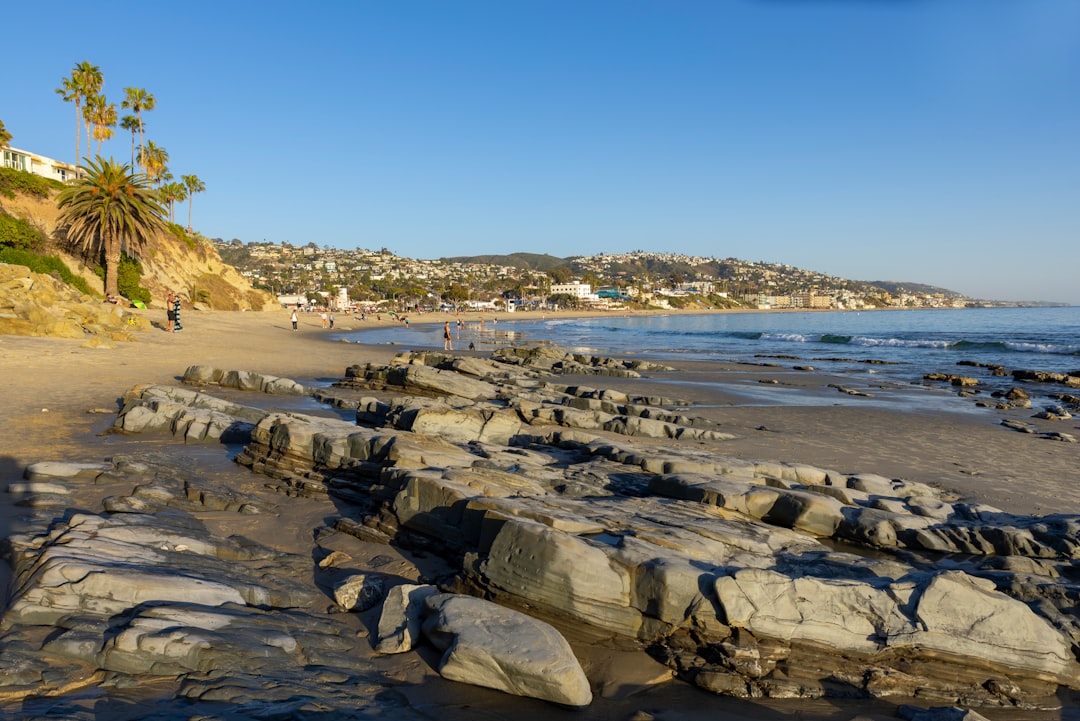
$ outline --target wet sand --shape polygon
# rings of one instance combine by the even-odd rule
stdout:
[[[958,413],[920,409],[908,402],[889,404],[888,392],[862,403],[827,386],[838,380],[820,372],[706,363],[680,363],[678,372],[639,379],[581,378],[570,381],[694,400],[685,412],[714,419],[737,438],[723,443],[717,452],[741,458],[800,462],[845,472],[867,472],[934,484],[962,498],[1019,513],[1080,512],[1080,444],[1057,443],[1000,426],[1003,417],[1026,421],[1042,429],[1077,434],[1077,421],[1055,422],[1030,419],[1032,411],[978,411]],[[190,364],[263,372],[310,382],[333,382],[353,363],[388,362],[403,346],[331,342],[316,313],[301,315],[299,332],[291,331],[288,313],[188,312],[182,334],[163,331],[164,311],[144,312],[160,327],[138,335],[138,341],[101,348],[85,347],[82,341],[0,336],[0,363],[6,379],[0,423],[0,478],[8,483],[21,477],[25,465],[40,460],[99,461],[112,454],[165,445],[173,453],[190,453],[170,439],[123,440],[97,437],[111,425],[122,394],[137,383],[175,383]],[[542,703],[442,681],[420,654],[382,661],[414,707],[429,706],[437,718],[581,719],[626,718],[643,709],[657,719],[795,719],[892,719],[894,704],[822,701],[752,703],[715,697],[677,681],[653,687],[645,693],[625,698],[625,694],[666,676],[666,670],[635,650],[581,636],[573,642],[591,678],[604,689],[588,712],[564,712]],[[234,530],[298,553],[311,544],[311,528],[326,510],[313,502],[288,503],[273,532],[255,526]],[[991,719],[1062,719],[1061,712],[1035,714],[979,709]],[[379,322],[338,315],[335,331],[376,327]],[[17,523],[19,510],[0,502],[0,530],[6,535]],[[197,451],[211,470],[230,466],[223,452],[215,461],[213,449]],[[412,320],[442,324],[447,317],[432,313]],[[356,557],[379,550],[357,546],[348,550]],[[403,573],[420,561],[402,556]],[[224,472],[237,479],[246,471],[235,467]],[[95,499],[78,499],[92,510]]]

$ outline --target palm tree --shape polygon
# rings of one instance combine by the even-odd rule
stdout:
[[[103,86],[103,75],[99,67],[91,64],[87,61],[83,61],[74,67],[72,71],[72,78],[79,93],[84,106],[82,114],[86,129],[87,144],[86,149],[89,156],[91,137],[91,128],[92,122],[88,114],[90,99],[99,95]]]
[[[88,99],[86,109],[87,119],[91,122],[93,129],[92,134],[97,143],[97,152],[99,156],[102,140],[108,140],[115,134],[113,129],[117,122],[117,112],[115,104],[108,104],[104,95],[98,95]]]
[[[106,294],[118,295],[117,274],[122,251],[134,256],[151,236],[163,230],[165,211],[151,189],[145,175],[131,173],[131,166],[98,157],[80,168],[83,176],[59,194],[58,207],[61,211],[58,221],[66,230],[68,240],[88,250],[98,250],[104,256],[105,274],[104,287]]]
[[[204,192],[206,188],[204,182],[199,179],[196,175],[182,175],[181,178],[187,190],[188,200],[188,218],[187,231],[191,233],[191,214],[194,194]]]
[[[12,138],[11,133],[7,131],[3,121],[0,121],[0,150],[8,146]]]
[[[138,122],[139,136],[139,145],[141,151],[144,146],[144,128],[141,116],[142,111],[150,111],[154,109],[156,104],[156,100],[152,94],[148,93],[144,88],[125,88],[126,98],[122,102],[121,107],[125,109],[130,109],[134,111]]]
[[[146,145],[140,148],[137,158],[139,164],[150,179],[159,183],[162,175],[166,170],[169,157],[168,153],[164,148],[157,145],[152,141],[148,141]]]
[[[64,102],[72,102],[75,104],[76,116],[76,154],[75,165],[78,165],[80,157],[80,147],[81,125],[82,119],[81,108],[82,96],[79,90],[78,84],[74,77],[62,78],[60,87],[55,89],[56,93],[60,94]]]
[[[158,192],[161,200],[168,206],[169,212],[169,221],[174,223],[174,206],[177,201],[182,202],[187,199],[188,195],[187,186],[182,183],[168,182],[161,185]]]
[[[126,115],[121,120],[120,124],[122,129],[129,131],[131,134],[131,164],[134,168],[135,162],[135,136],[136,132],[139,128],[138,120],[134,116]]]

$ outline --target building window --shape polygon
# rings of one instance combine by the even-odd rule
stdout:
[[[4,167],[12,168],[18,170],[27,171],[27,166],[28,156],[8,150],[3,150],[3,163]]]

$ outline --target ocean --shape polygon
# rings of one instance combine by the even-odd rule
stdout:
[[[465,314],[466,330],[454,334],[458,350],[472,341],[481,351],[508,343],[545,342],[576,351],[639,356],[654,360],[695,360],[729,362],[761,362],[777,356],[793,356],[806,362],[828,360],[831,369],[850,370],[871,361],[884,361],[878,372],[904,378],[920,377],[927,372],[958,373],[956,362],[965,360],[1013,368],[1057,372],[1080,371],[1080,307],[1043,307],[931,310],[723,313],[699,315],[610,316],[591,318],[545,318],[541,313],[523,313],[518,319],[492,324],[489,318],[480,332],[478,315]],[[396,326],[340,335],[350,340],[377,344],[392,343],[415,348],[442,348],[442,326],[423,326],[421,315],[411,329]]]

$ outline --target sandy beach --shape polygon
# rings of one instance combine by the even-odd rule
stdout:
[[[1078,512],[1080,505],[1076,471],[1080,466],[1080,444],[1054,442],[1007,429],[1000,424],[1003,418],[1021,418],[1051,430],[1076,431],[1076,421],[1056,425],[1031,419],[1031,411],[953,413],[852,406],[746,405],[739,388],[756,379],[775,379],[810,394],[824,393],[832,379],[822,373],[689,362],[678,364],[678,372],[637,379],[581,379],[582,383],[694,399],[694,414],[712,418],[736,438],[725,442],[717,452],[748,459],[801,462],[847,473],[866,472],[932,484],[956,496],[1018,513]],[[340,378],[349,364],[390,361],[404,346],[330,342],[317,314],[301,314],[298,332],[291,331],[288,312],[188,312],[183,333],[164,332],[164,311],[145,311],[156,327],[133,342],[86,348],[83,341],[0,336],[0,361],[7,379],[0,425],[0,472],[7,483],[20,478],[26,465],[41,460],[100,461],[108,452],[96,436],[109,428],[122,395],[137,383],[175,384],[188,366],[197,364],[259,372],[310,382],[328,382]],[[712,706],[715,698],[679,684],[650,698],[650,705],[674,704],[667,712],[654,708],[652,718],[714,718],[718,707],[732,712],[731,718],[789,718],[799,708],[798,718],[855,718],[854,706],[835,707],[831,702],[760,706],[725,699],[726,706]],[[441,718],[476,718],[462,708],[464,697],[490,717],[541,718],[551,709],[543,704],[519,701],[503,706],[505,698],[491,692],[464,692],[434,677],[434,686],[415,689],[411,702],[434,695],[428,702],[450,708]],[[638,657],[612,648],[578,648],[594,670],[606,665],[608,677],[627,675]],[[414,682],[433,683],[433,671],[402,660],[399,675]],[[303,538],[313,511],[297,505],[294,518],[284,520],[297,539]],[[605,713],[628,714],[635,705],[612,702],[572,718],[603,719]],[[377,327],[381,322],[338,314],[335,331]],[[862,703],[863,718],[892,718],[885,705]],[[1055,716],[986,710],[987,718],[1064,718]],[[412,322],[441,324],[451,317],[429,313]],[[5,532],[11,528],[18,511],[4,504]],[[274,534],[252,527],[246,531],[264,542]],[[693,378],[693,387],[679,384]],[[94,499],[79,499],[90,507]]]
[[[724,453],[746,458],[802,462],[846,472],[868,472],[931,483],[961,496],[1023,514],[1080,511],[1080,491],[1075,482],[1080,460],[1080,444],[1054,443],[1001,427],[1002,418],[1024,419],[1044,430],[1075,431],[1076,421],[1063,424],[1032,419],[1029,411],[957,413],[850,406],[746,405],[737,388],[757,379],[775,380],[808,393],[836,393],[826,386],[837,380],[822,373],[706,363],[678,362],[679,374],[642,380],[604,379],[605,384],[618,388],[638,387],[669,396],[690,397],[703,406],[694,413],[716,419],[739,438],[725,443]],[[84,347],[83,341],[0,336],[0,362],[8,379],[0,428],[0,456],[7,476],[19,472],[23,464],[42,459],[44,450],[78,459],[98,457],[85,441],[103,424],[102,415],[87,411],[117,411],[117,400],[135,383],[173,383],[193,364],[254,371],[303,380],[338,380],[348,365],[366,362],[385,363],[407,345],[368,345],[329,341],[317,313],[301,314],[298,332],[291,332],[288,312],[188,312],[183,333],[164,333],[164,311],[145,311],[156,329],[136,335],[137,341],[104,348]],[[337,314],[335,331],[358,330],[395,324],[385,316],[379,321]],[[435,313],[413,318],[413,323],[440,325],[453,316]],[[678,392],[680,380],[694,380],[693,391]],[[488,319],[499,317],[507,329],[514,316],[487,314]]]

